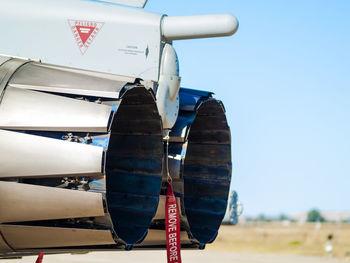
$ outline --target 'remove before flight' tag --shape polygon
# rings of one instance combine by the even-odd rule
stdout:
[[[167,190],[166,204],[165,207],[166,232],[167,252],[167,263],[181,263],[181,247],[180,232],[180,228],[179,211],[176,199],[174,195],[172,186],[172,182],[170,179]]]

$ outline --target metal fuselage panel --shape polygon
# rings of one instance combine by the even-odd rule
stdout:
[[[42,60],[42,62],[83,69],[128,76],[151,80],[158,80],[161,42],[160,24],[163,15],[147,12],[143,10],[113,5],[107,5],[102,3],[90,1],[68,0],[49,1],[43,0],[7,0],[0,2],[0,22],[4,28],[2,32],[0,54],[8,54],[20,57]],[[96,26],[99,30],[90,41],[82,43],[75,26],[91,25],[90,31]],[[13,43],[22,43],[17,46]]]

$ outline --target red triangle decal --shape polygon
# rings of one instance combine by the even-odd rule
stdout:
[[[96,27],[90,27],[76,26],[77,29],[82,42],[83,42],[84,45]]]
[[[80,50],[82,54],[82,55],[86,52],[88,48],[92,43],[95,38],[100,31],[104,23],[102,22],[87,21],[77,20],[68,20],[70,28],[71,28],[73,35]]]

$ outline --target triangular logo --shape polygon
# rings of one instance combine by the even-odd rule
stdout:
[[[73,35],[80,50],[82,54],[82,55],[86,52],[88,48],[92,43],[95,38],[100,31],[104,24],[103,22],[84,21],[80,20],[68,20],[70,28],[71,28]]]

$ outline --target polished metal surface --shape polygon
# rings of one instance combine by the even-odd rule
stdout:
[[[0,181],[0,198],[1,202],[0,211],[0,223],[9,222],[18,222],[44,220],[49,220],[69,218],[94,217],[103,216],[105,215],[104,211],[102,194],[98,193],[79,191],[49,187],[26,184],[11,182]],[[72,200],[79,205],[72,205]]]
[[[3,238],[1,234],[1,231],[0,233],[0,259],[1,257],[1,253],[8,253],[13,251],[8,245]]]
[[[11,59],[9,60],[8,60],[1,65],[0,66],[0,102],[1,102],[3,95],[4,90],[10,79],[17,69],[28,62],[28,61],[20,59]]]
[[[115,245],[111,232],[108,230],[83,229],[73,228],[47,227],[18,225],[10,225],[2,224],[0,226],[0,230],[3,235],[12,248],[17,249],[53,248],[58,247],[74,247],[96,245],[94,246],[103,245]]]
[[[7,61],[11,59],[11,57],[5,56],[1,56],[0,54],[0,66]]]
[[[93,176],[102,174],[102,165],[103,148],[95,146],[60,140],[17,132],[0,130],[0,168],[0,178],[37,177],[49,177],[82,176]]]
[[[164,220],[165,218],[165,211],[166,197],[165,195],[161,195],[159,198],[159,202],[157,210],[155,216],[154,215],[153,220],[157,220],[161,219]],[[179,208],[181,205],[181,200],[178,196],[177,201]],[[182,211],[179,211],[180,214],[178,215],[183,216]]]
[[[181,240],[183,248],[203,248],[205,244],[214,240],[225,211],[231,174],[230,132],[226,119],[223,105],[212,97],[212,93],[185,89],[180,90],[179,115],[174,126],[170,132],[169,155],[165,161],[164,129],[153,90],[147,88],[134,79],[29,62],[23,65],[17,64],[20,68],[11,72],[4,66],[9,60],[0,67],[7,79],[0,107],[0,257],[38,252],[57,253],[61,251],[84,251],[128,249],[157,249],[166,247],[165,230],[165,192],[167,185],[165,165],[167,161],[175,193],[180,210]]]
[[[56,66],[45,64],[31,62],[23,66],[14,74],[9,83],[9,86],[18,88],[60,93],[108,98],[119,98],[120,92],[127,83],[135,83],[135,78],[120,76],[109,74]]]
[[[4,243],[14,247],[16,253],[32,253],[35,248],[50,252],[56,248],[78,249],[84,246],[89,250],[95,250],[104,247],[111,249],[120,249],[137,243],[144,239],[157,209],[162,179],[163,145],[163,135],[161,118],[158,112],[153,91],[137,84],[128,84],[123,90],[123,94],[116,99],[105,98],[101,96],[87,97],[77,94],[73,96],[62,93],[55,93],[6,86],[4,98],[0,104],[0,220],[0,232],[4,239]],[[1,253],[12,255],[7,248],[2,248]],[[53,238],[54,235],[62,235],[60,239]]]
[[[107,133],[108,129],[108,124],[111,114],[112,108],[109,106],[81,100],[29,90],[25,90],[11,87],[7,87],[4,93],[3,99],[0,105],[0,129],[23,130],[27,131],[31,130],[38,131],[54,131],[77,132],[102,132]]]
[[[139,245],[135,245],[135,248],[143,248],[147,247],[149,248],[164,247],[164,244],[166,244],[166,236],[164,230],[150,229],[146,237],[143,242]],[[191,241],[186,231],[181,231],[180,234],[181,243],[182,245],[186,245],[191,244]]]

